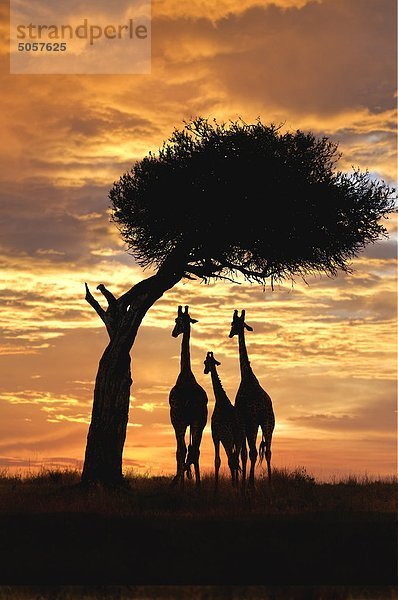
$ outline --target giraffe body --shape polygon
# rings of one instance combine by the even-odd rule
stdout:
[[[249,486],[254,488],[254,470],[258,455],[260,453],[260,463],[265,456],[267,464],[268,477],[271,482],[271,448],[272,436],[275,424],[275,418],[271,398],[261,386],[251,367],[247,352],[245,341],[245,329],[252,331],[252,328],[245,323],[245,310],[238,317],[238,310],[234,312],[229,338],[238,335],[239,345],[239,355],[241,375],[241,380],[235,400],[235,406],[239,419],[243,423],[244,431],[241,453],[242,463],[242,481],[245,486],[246,473],[247,453],[246,441],[249,448],[250,467]],[[262,439],[257,452],[257,438],[259,426],[262,432]]]
[[[243,432],[243,428],[237,416],[235,408],[229,399],[222,385],[217,370],[217,365],[221,364],[215,359],[212,352],[208,352],[204,362],[205,366],[204,374],[211,373],[215,401],[215,405],[211,420],[211,425],[212,437],[215,449],[215,490],[217,492],[220,464],[221,466],[220,449],[220,443],[224,448],[225,452],[227,456],[233,484],[237,483],[238,479],[239,463],[239,455],[241,448]]]
[[[199,467],[200,445],[204,428],[207,421],[207,395],[205,391],[197,382],[191,369],[189,344],[190,338],[190,325],[198,321],[190,318],[187,305],[183,313],[182,307],[178,307],[178,314],[172,336],[176,337],[182,333],[181,356],[181,368],[175,384],[169,393],[170,417],[175,433],[177,445],[176,457],[177,465],[176,475],[172,483],[179,483],[183,486],[185,473],[191,478],[191,464],[194,466],[196,486],[200,487],[200,472]],[[186,432],[189,427],[190,432],[188,449],[185,440]]]

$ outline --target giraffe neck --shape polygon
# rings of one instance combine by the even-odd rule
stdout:
[[[239,344],[239,355],[240,363],[241,377],[249,376],[253,375],[252,369],[250,363],[248,356],[245,340],[245,335],[243,331],[238,334]]]
[[[211,374],[212,382],[214,393],[216,405],[224,404],[226,403],[230,404],[229,398],[227,396],[225,390],[224,390],[219,376],[217,371],[216,366],[211,368]]]
[[[190,347],[190,325],[186,330],[184,330],[182,339],[181,348],[181,373],[191,373]]]

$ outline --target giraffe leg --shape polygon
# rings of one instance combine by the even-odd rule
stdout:
[[[200,477],[199,461],[200,451],[200,445],[202,437],[202,433],[203,429],[199,427],[191,427],[191,460],[194,466],[195,474],[195,478],[196,488],[199,489],[201,484]]]
[[[267,466],[268,481],[271,485],[271,455],[272,457],[271,448],[271,440],[269,436],[263,436],[263,440],[262,444],[264,445],[263,454],[266,460]]]
[[[242,467],[242,489],[243,493],[245,492],[246,484],[246,471],[247,457],[247,453],[246,438],[244,437],[242,441],[241,453]]]
[[[233,486],[237,488],[239,487],[239,473],[240,467],[239,463],[240,449],[235,448],[234,446],[232,458],[233,466],[234,477],[233,478]]]
[[[234,487],[237,479],[238,459],[236,453],[232,431],[227,430],[223,437],[222,443],[226,453],[228,461],[228,465],[230,470],[233,488]]]
[[[232,446],[231,446],[227,448],[226,449],[226,453],[228,458],[228,462],[229,468],[231,473],[232,485],[234,488],[237,481],[237,459],[236,454]]]
[[[250,489],[254,490],[254,474],[258,453],[256,446],[257,435],[257,431],[252,431],[248,436],[249,453],[250,463],[250,467],[249,480],[248,484]]]
[[[272,455],[270,447],[270,442],[269,445],[267,447],[265,454],[267,464],[268,478],[269,483],[271,484],[271,457]]]
[[[262,430],[263,434],[259,449],[260,460],[260,464],[265,456],[267,465],[267,469],[268,479],[269,483],[271,483],[271,455],[272,457],[271,449],[272,431],[270,433],[265,426],[262,426]]]
[[[220,440],[218,439],[213,439],[215,451],[215,459],[214,463],[215,467],[215,478],[214,493],[216,494],[218,490],[219,472],[220,467],[221,463],[220,454]]]
[[[235,478],[235,484],[238,489],[239,486],[239,472],[241,472],[240,464],[240,460],[242,448],[242,439],[235,434],[233,437],[232,446],[232,451],[234,468]]]
[[[183,489],[184,483],[185,459],[187,451],[185,440],[185,435],[186,427],[179,430],[175,430],[176,439],[177,443],[176,458],[177,466],[177,471],[175,476],[172,482],[173,486],[179,483]]]
[[[271,477],[271,458],[272,454],[271,451],[271,447],[272,431],[270,436],[263,433],[263,439],[260,445],[260,463],[261,461],[261,457],[266,459],[267,466],[268,482],[269,489],[270,495],[270,502],[273,503],[273,483]]]

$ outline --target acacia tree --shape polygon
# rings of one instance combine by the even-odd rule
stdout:
[[[97,287],[109,304],[105,311],[94,298],[86,285],[86,298],[106,325],[110,340],[100,361],[95,385],[92,418],[89,430],[82,479],[83,483],[122,484],[122,454],[128,419],[131,380],[130,352],[143,317],[156,300],[183,278],[207,280],[213,278],[235,279],[240,275],[252,282],[279,281],[321,272],[334,277],[339,270],[350,272],[349,262],[368,244],[388,235],[382,221],[394,209],[393,190],[383,182],[372,180],[368,173],[354,170],[349,174],[338,171],[335,166],[340,157],[336,143],[301,131],[287,132],[272,124],[235,122],[225,124],[198,118],[173,133],[156,155],[151,153],[137,163],[115,183],[109,193],[115,222],[131,254],[141,267],[153,269],[154,274],[136,284],[118,299],[102,284]]]

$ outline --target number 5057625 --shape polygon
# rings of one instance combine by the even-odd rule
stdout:
[[[37,51],[41,52],[45,51],[46,52],[63,52],[67,50],[67,44],[64,42],[60,43],[42,42],[19,42],[18,45],[18,51],[30,51],[37,52]]]

